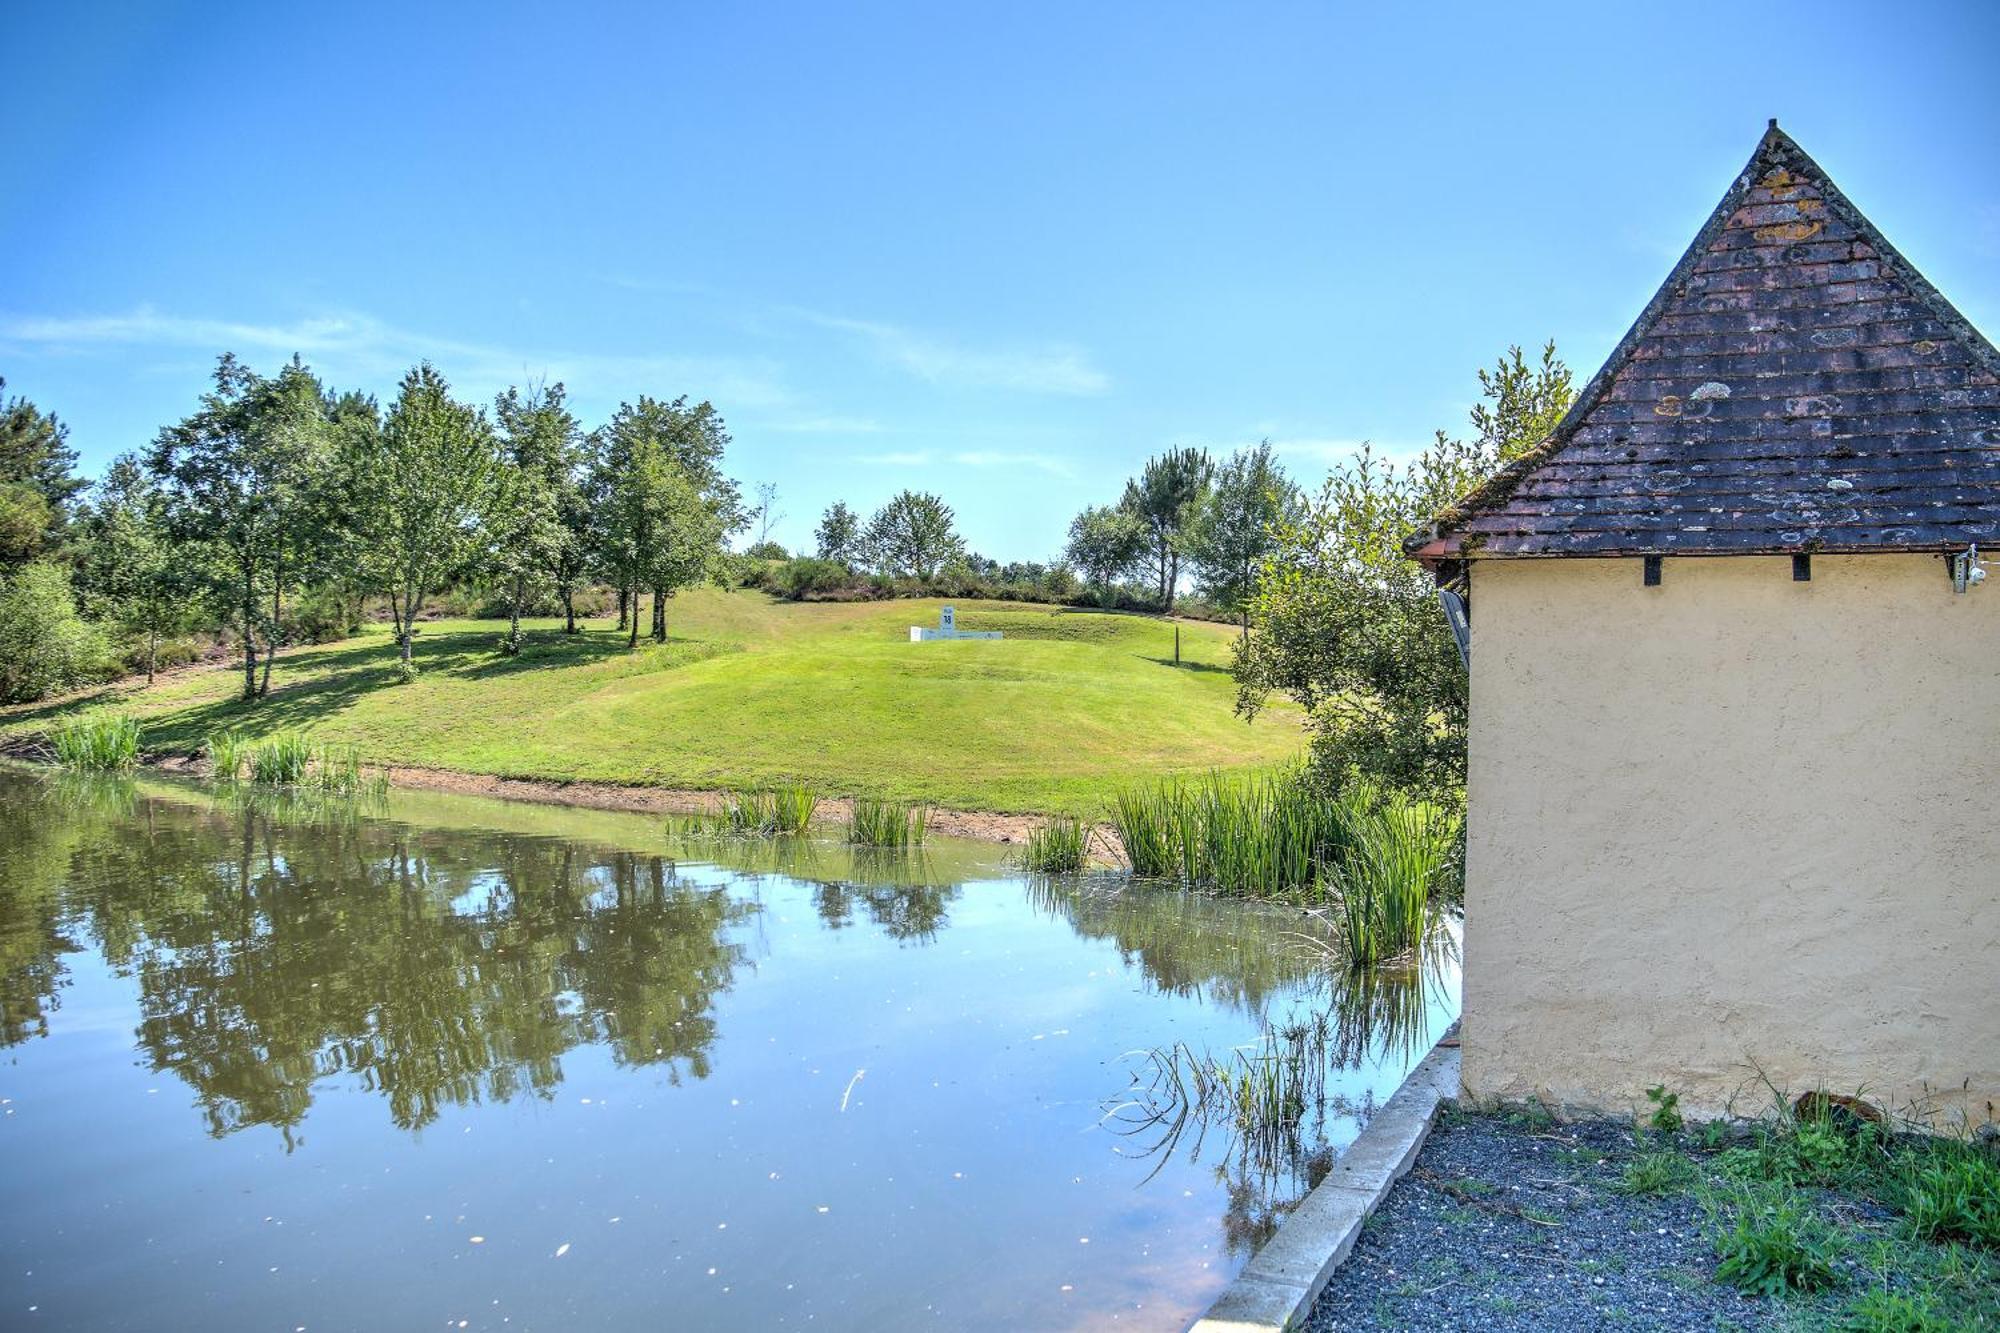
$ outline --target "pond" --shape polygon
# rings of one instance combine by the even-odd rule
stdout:
[[[1324,930],[1300,913],[1082,877],[1050,882],[1008,868],[1004,847],[943,842],[903,855],[855,853],[837,842],[677,843],[657,819],[405,792],[363,805],[250,797],[162,779],[91,781],[0,767],[0,1327],[57,1329],[1181,1328],[1202,1310],[1457,1012],[1456,953],[1357,987],[1305,945]],[[1150,1048],[1253,1049],[1268,1021],[1325,1014],[1326,1097],[1281,1145],[1205,1119],[1193,1127],[1130,1091]]]

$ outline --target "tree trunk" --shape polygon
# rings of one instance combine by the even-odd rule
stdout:
[[[510,601],[510,628],[502,653],[510,656],[518,654],[520,646],[520,611],[524,593],[524,576],[517,576],[512,582]]]
[[[147,664],[147,683],[150,687],[154,682],[156,669],[157,649],[159,637],[157,629],[149,628],[148,633]]]
[[[621,581],[618,590],[618,617],[617,630],[623,631],[627,628],[628,598],[627,586]]]
[[[565,635],[572,636],[578,633],[574,603],[574,592],[571,586],[565,582],[559,589],[565,612]]]
[[[666,642],[665,598],[663,589],[656,585],[653,591],[652,626],[652,637],[657,642]]]
[[[244,701],[254,701],[257,697],[257,655],[254,637],[255,605],[254,578],[247,578],[244,593],[243,611],[244,659],[244,679],[243,697]]]
[[[639,632],[639,601],[635,584],[630,595],[630,604],[628,648],[636,648]]]

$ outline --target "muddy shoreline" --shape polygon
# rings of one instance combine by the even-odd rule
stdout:
[[[659,815],[710,814],[720,812],[723,795],[721,791],[683,789],[590,782],[511,778],[431,768],[390,765],[369,767],[370,771],[384,773],[392,787],[481,796],[536,804]],[[928,827],[934,834],[1005,844],[1022,843],[1047,817],[932,807]],[[198,777],[204,776],[202,762],[191,756],[175,754],[147,757],[142,766],[159,772]],[[1127,864],[1121,844],[1114,830],[1100,825],[1092,831],[1091,850],[1097,858],[1119,867]],[[820,801],[815,822],[844,823],[852,818],[853,800],[847,797],[829,797]],[[0,744],[0,756],[45,764],[46,756],[33,743]]]

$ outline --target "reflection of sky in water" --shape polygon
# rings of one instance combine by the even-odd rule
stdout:
[[[1262,1017],[1339,1003],[1295,945],[1298,914],[1160,893],[1022,880],[991,849],[941,843],[919,858],[855,855],[841,845],[676,848],[650,820],[396,795],[383,818],[270,809],[158,784],[114,793],[61,790],[0,771],[0,1153],[9,1165],[0,1228],[0,1309],[50,1328],[375,1327],[466,1320],[466,1327],[1181,1327],[1221,1287],[1274,1214],[1303,1188],[1296,1167],[1248,1161],[1219,1125],[1192,1151],[1155,1155],[1104,1120],[1132,1073],[1129,1052],[1180,1042],[1217,1052],[1258,1038]],[[1328,1089],[1359,1105],[1393,1087],[1421,1047],[1329,1076]],[[1334,1115],[1307,1146],[1347,1140],[1357,1122]],[[1418,1014],[1426,1034],[1455,1006],[1455,967],[1443,1002]]]

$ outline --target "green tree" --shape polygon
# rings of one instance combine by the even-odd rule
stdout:
[[[1403,541],[1495,469],[1545,438],[1574,398],[1571,374],[1549,343],[1536,364],[1511,347],[1491,371],[1480,371],[1483,401],[1471,413],[1472,435],[1457,439],[1439,431],[1433,444],[1405,467],[1383,462],[1366,447],[1291,519],[1277,525],[1275,546],[1261,565],[1250,602],[1254,632],[1237,649],[1238,710],[1252,715],[1274,691],[1291,697],[1308,710],[1316,770],[1330,783],[1358,773],[1449,800],[1461,796],[1465,777],[1466,677],[1427,572],[1406,557]]]
[[[820,559],[852,566],[859,558],[862,533],[861,517],[842,501],[837,501],[825,510],[815,532],[818,555]]]
[[[185,631],[191,625],[190,582],[182,555],[167,534],[163,497],[137,457],[125,454],[113,462],[72,528],[86,604],[105,621],[142,645],[148,684],[155,679],[159,644],[163,637]]]
[[[1148,530],[1138,515],[1120,506],[1094,506],[1085,509],[1072,520],[1065,550],[1066,559],[1082,573],[1088,583],[1100,589],[1108,588],[1135,568],[1145,555],[1149,540]]]
[[[934,494],[903,490],[882,507],[869,522],[864,539],[869,556],[882,572],[930,581],[940,569],[964,553],[964,542],[955,531],[953,510]]]
[[[556,585],[568,612],[567,632],[574,632],[573,590],[582,562],[570,548],[583,540],[580,524],[574,527],[566,510],[567,495],[575,489],[582,433],[579,421],[567,406],[564,385],[532,385],[525,391],[511,386],[496,398],[495,411],[503,462],[498,500],[490,528],[494,566],[506,592],[511,627],[500,648],[505,656],[519,653],[521,609],[531,587],[544,579]]]
[[[217,614],[240,631],[244,655],[244,699],[255,699],[268,692],[286,588],[314,563],[312,553],[326,535],[323,487],[333,472],[323,396],[318,382],[296,358],[273,377],[259,376],[227,353],[219,359],[210,389],[193,415],[161,431],[146,454],[146,467],[161,484],[167,529],[193,565],[205,571]],[[262,682],[258,677],[258,633],[266,637]]]
[[[81,618],[67,568],[51,560],[34,561],[9,575],[0,575],[0,702],[28,702],[100,679],[112,671],[111,654],[97,627]]]
[[[501,463],[493,432],[483,412],[451,398],[446,380],[427,361],[407,373],[379,431],[349,441],[364,451],[353,464],[354,505],[361,561],[369,582],[388,597],[404,678],[413,674],[412,643],[415,622],[429,596],[478,552],[483,528],[499,495]]]
[[[748,522],[736,483],[722,473],[723,457],[730,438],[720,415],[708,401],[690,405],[685,395],[670,401],[642,395],[636,402],[623,404],[593,437],[589,491],[593,512],[592,543],[599,567],[619,588],[620,630],[627,627],[627,609],[636,618],[641,575],[630,527],[612,520],[617,516],[630,514],[629,506],[619,505],[613,497],[632,484],[627,475],[647,443],[657,444],[682,472],[719,520],[725,536],[741,530]]]
[[[636,646],[639,633],[638,593],[649,588],[653,595],[651,637],[663,643],[667,636],[665,603],[674,592],[710,576],[718,567],[723,553],[724,523],[721,505],[698,490],[693,478],[663,440],[643,436],[632,441],[622,457],[609,492],[606,525],[613,561],[632,593],[628,646]]]
[[[1206,598],[1241,617],[1244,633],[1248,634],[1250,602],[1257,573],[1265,557],[1277,547],[1277,525],[1298,514],[1299,494],[1276,459],[1268,439],[1252,447],[1237,450],[1216,470],[1211,491],[1186,532],[1186,548],[1195,568],[1197,587]]]
[[[1140,519],[1146,525],[1158,582],[1158,597],[1163,607],[1170,607],[1178,586],[1186,535],[1206,496],[1213,470],[1207,451],[1184,446],[1147,460],[1140,476],[1128,482],[1119,506]]]
[[[52,414],[44,413],[24,397],[5,398],[5,378],[0,376],[0,569],[17,565],[59,546],[71,501],[86,484],[73,473],[77,455],[67,444],[67,427]]]

